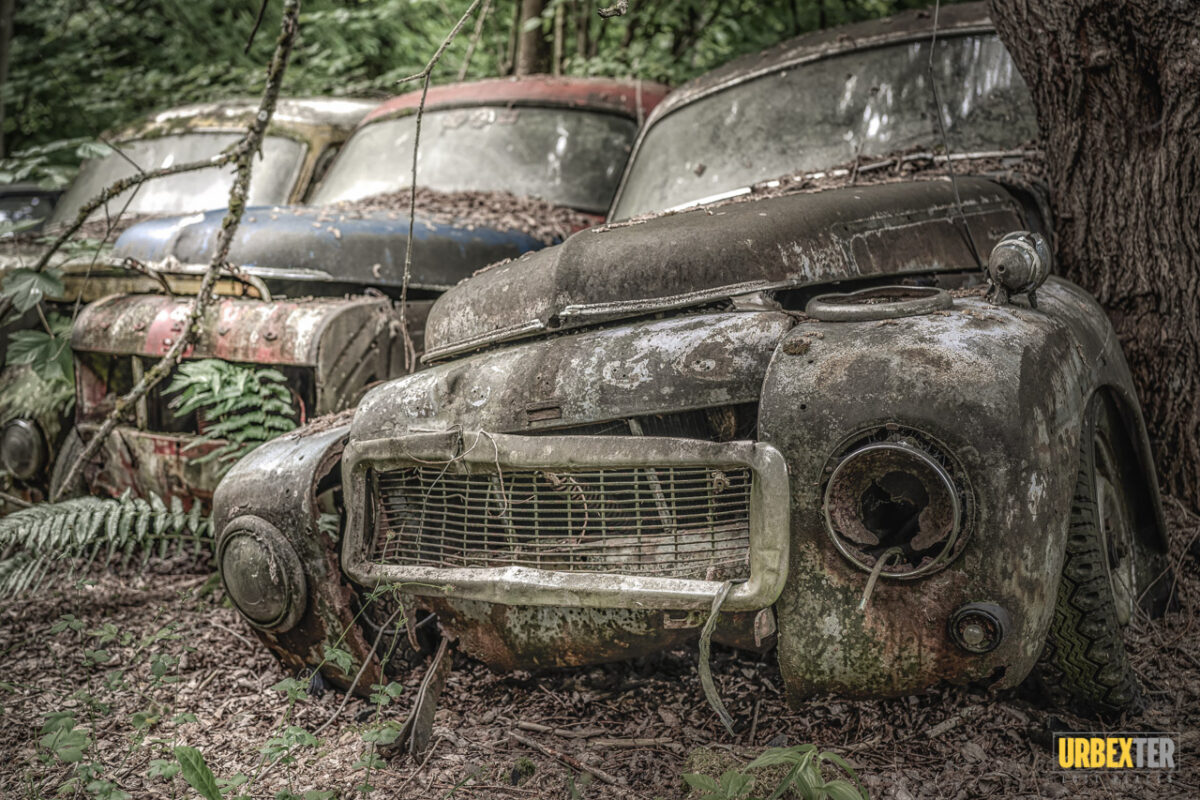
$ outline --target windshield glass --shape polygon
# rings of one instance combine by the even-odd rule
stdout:
[[[925,40],[848,53],[772,73],[710,95],[670,113],[646,132],[611,217],[617,219],[673,208],[781,176],[824,169],[860,158],[873,158],[913,148],[940,149],[942,141],[934,111],[935,105],[929,79],[929,41]],[[933,71],[952,153],[1014,148],[1036,137],[1037,129],[1029,93],[1000,40],[990,34],[939,39]]]
[[[479,107],[428,112],[423,115],[417,177],[417,185],[440,191],[507,191],[519,196],[536,197],[556,205],[600,213],[607,210],[636,132],[634,121],[614,115],[566,109]],[[349,201],[405,189],[410,183],[415,116],[410,115],[369,124],[354,133],[313,196],[314,203]]]
[[[148,171],[212,157],[239,140],[242,135],[235,133],[188,133],[124,142],[119,145],[120,151],[86,162],[54,210],[53,223],[72,221],[82,206],[115,181],[136,173],[138,167]],[[108,214],[115,216],[129,200],[126,214],[179,214],[219,208],[227,205],[235,168],[230,165],[222,169],[209,168],[153,180],[114,197],[107,204]],[[247,205],[265,205],[285,203],[298,177],[307,145],[287,138],[269,135],[263,142],[261,159],[255,160]],[[102,206],[90,218],[103,219],[106,211]]]

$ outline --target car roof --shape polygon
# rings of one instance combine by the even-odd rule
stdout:
[[[152,113],[139,122],[121,129],[109,136],[118,141],[196,129],[237,130],[244,129],[257,113],[261,102],[259,98],[231,98],[224,101],[184,105]],[[279,98],[270,124],[274,127],[298,131],[326,129],[348,134],[369,111],[378,105],[378,101],[350,98],[322,97],[303,98]]]
[[[620,80],[600,78],[557,77],[537,75],[520,78],[499,78],[429,87],[425,102],[425,110],[488,105],[557,107],[584,109],[613,113],[636,119],[640,124],[670,91],[665,85],[643,80]],[[380,119],[413,113],[420,106],[422,91],[416,90],[393,98],[379,105],[364,118],[361,124],[365,125]]]
[[[787,40],[760,52],[737,58],[678,87],[650,114],[645,130],[670,113],[703,97],[756,78],[795,65],[842,53],[916,39],[928,38],[933,30],[934,11],[924,9],[902,12],[888,17],[820,30]],[[976,32],[989,32],[994,30],[983,1],[942,6],[937,17],[937,35]]]

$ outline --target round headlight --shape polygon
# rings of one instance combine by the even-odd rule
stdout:
[[[41,474],[47,463],[47,449],[45,439],[38,425],[28,419],[15,419],[6,423],[0,436],[0,462],[11,475],[20,480],[30,480]]]
[[[284,632],[294,627],[304,613],[307,602],[307,588],[302,565],[294,549],[274,526],[256,517],[240,517],[229,524],[221,538],[218,555],[220,570],[226,590],[237,609],[254,625],[277,632]]]
[[[824,494],[824,509],[827,528],[838,550],[861,570],[872,571],[880,558],[888,558],[880,574],[894,578],[915,578],[941,568],[957,553],[966,521],[970,518],[970,494],[958,470],[942,450],[926,438],[889,432],[883,435],[860,437],[831,462]]]

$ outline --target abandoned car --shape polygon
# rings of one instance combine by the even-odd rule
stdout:
[[[357,401],[367,386],[406,372],[405,344],[420,352],[425,316],[434,297],[486,264],[540,248],[598,220],[614,194],[641,119],[664,94],[663,88],[638,82],[543,78],[526,80],[493,80],[431,88],[423,113],[418,182],[422,191],[414,228],[411,269],[405,277],[413,140],[420,90],[387,101],[366,115],[311,195],[312,206],[248,207],[229,253],[240,272],[225,283],[254,298],[222,297],[209,309],[188,362],[217,358],[234,368],[266,367],[283,374],[291,396],[290,424],[343,409]],[[229,444],[222,436],[199,443],[197,438],[229,422],[210,418],[205,408],[173,408],[170,380],[150,394],[105,443],[73,489],[118,495],[130,488],[140,495],[208,500],[229,459],[207,457]],[[156,293],[111,295],[84,308],[71,331],[77,381],[76,435],[64,461],[70,461],[108,413],[115,398],[132,388],[142,369],[166,352],[181,331],[191,299]],[[117,242],[113,254],[134,260],[163,277],[198,279],[211,259],[225,212],[220,210],[192,216],[157,218],[128,228]],[[476,206],[504,188],[499,212]],[[406,290],[408,301],[402,318],[393,303]]]
[[[350,418],[327,420],[264,445],[228,472],[213,500],[219,564],[230,598],[285,664],[315,666],[344,686],[362,668],[361,684],[401,663],[380,664],[398,592],[412,619],[431,620],[466,653],[499,670],[590,664],[636,657],[701,637],[760,652],[773,647],[791,700],[823,692],[890,697],[919,692],[944,681],[1011,688],[1035,670],[1057,697],[1096,713],[1134,708],[1140,695],[1122,647],[1122,628],[1133,615],[1162,601],[1165,538],[1147,440],[1123,355],[1101,307],[1079,287],[1049,274],[1051,224],[1036,182],[1014,178],[1036,130],[1026,89],[979,3],[943,9],[931,60],[931,16],[910,14],[805,36],[716,70],[676,90],[648,117],[614,202],[611,225],[578,233],[559,245],[483,271],[443,295],[429,311],[425,370],[371,389]],[[323,658],[334,641],[358,660],[348,674]]]
[[[0,238],[10,236],[18,232],[37,232],[53,212],[56,202],[62,193],[61,189],[53,189],[31,183],[13,183],[0,185]]]
[[[133,174],[137,168],[154,169],[214,156],[239,138],[258,109],[258,101],[232,100],[224,102],[184,106],[155,113],[137,124],[105,134],[106,154],[86,161],[57,203],[38,203],[53,208],[40,231],[27,229],[8,240],[0,240],[0,274],[8,275],[34,266],[54,232],[74,221],[83,207],[112,183]],[[148,216],[202,211],[225,205],[234,172],[214,167],[154,180],[117,195],[90,215],[79,235],[88,242],[55,256],[51,266],[62,276],[62,295],[45,297],[42,311],[52,329],[62,333],[77,300],[88,302],[116,292],[155,292],[163,289],[150,275],[128,270],[111,253],[111,241],[123,229]],[[22,363],[6,363],[0,377],[0,471],[4,492],[24,502],[44,499],[52,467],[70,432],[72,392],[69,362],[61,379],[45,381]],[[329,98],[280,99],[252,178],[249,198],[256,203],[280,203],[301,200],[362,117],[377,104],[366,101]],[[13,332],[42,329],[34,297],[18,309],[0,326],[0,355],[5,356]],[[177,292],[194,291],[195,278],[189,286],[175,280],[170,287]]]

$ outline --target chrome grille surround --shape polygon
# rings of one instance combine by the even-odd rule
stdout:
[[[723,606],[726,610],[756,610],[771,605],[781,591],[787,568],[790,494],[784,458],[773,446],[750,442],[717,443],[691,439],[615,436],[530,436],[454,431],[348,443],[343,462],[348,514],[342,561],[347,574],[362,584],[405,583],[407,592],[521,605],[694,610],[707,608],[724,579],[738,581]]]

